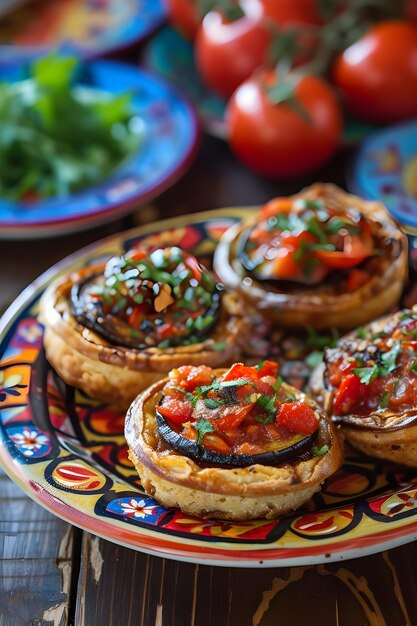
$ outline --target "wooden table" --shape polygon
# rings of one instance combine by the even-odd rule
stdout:
[[[380,554],[332,564],[278,569],[253,570],[221,568],[181,563],[145,555],[113,544],[68,525],[41,508],[22,493],[0,470],[0,626],[158,626],[306,626],[403,626],[417,624],[417,544],[413,543]],[[196,162],[184,178],[147,208],[124,220],[86,232],[44,241],[0,242],[1,287],[0,292],[0,311],[4,310],[32,279],[64,256],[88,243],[146,220],[231,205],[258,204],[277,194],[295,191],[312,180],[299,181],[283,185],[261,179],[238,165],[220,141],[206,138]],[[347,155],[342,153],[318,178],[343,184],[343,173]]]

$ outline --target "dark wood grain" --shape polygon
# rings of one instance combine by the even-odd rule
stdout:
[[[0,469],[0,626],[64,626],[68,624],[69,604],[71,585],[74,530],[67,524],[52,515],[28,498]]]
[[[85,533],[82,554],[75,625],[80,626],[93,625],[154,626],[276,626],[280,625],[305,626],[307,615],[309,626],[411,626],[417,623],[417,544],[406,545],[391,551],[359,559],[316,566],[275,569],[233,569],[180,563],[146,555],[113,545]]]

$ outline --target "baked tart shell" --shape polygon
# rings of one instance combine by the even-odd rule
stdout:
[[[283,464],[277,467],[258,465],[232,469],[200,465],[169,447],[158,435],[155,417],[156,407],[161,397],[162,389],[169,380],[165,379],[156,383],[138,396],[129,409],[126,417],[125,434],[129,448],[129,456],[136,468],[146,492],[167,507],[178,507],[185,513],[203,518],[211,517],[239,521],[262,518],[272,519],[298,508],[320,489],[322,482],[337,470],[343,459],[342,443],[336,428],[314,402],[297,390],[297,397],[320,412],[320,427],[317,446],[328,444],[330,450],[322,456]],[[283,383],[283,387],[294,393],[295,389]]]
[[[325,381],[325,366],[323,362],[313,372],[310,380],[309,387],[312,395],[328,414],[332,416],[333,421],[340,426],[342,435],[346,441],[358,450],[366,455],[391,461],[405,466],[417,467],[417,397],[416,401],[416,407],[396,413],[387,410],[380,414],[372,414],[366,417],[354,414],[339,416],[333,416],[334,392],[326,388]],[[390,315],[379,319],[367,326],[371,333],[378,333],[394,317]],[[412,311],[417,312],[417,308],[415,306]],[[349,340],[349,334],[344,337]]]
[[[196,365],[206,364],[212,367],[225,366],[240,358],[241,348],[250,331],[249,323],[243,316],[243,305],[235,295],[223,294],[218,320],[209,337],[196,344],[160,349],[155,347],[142,350],[113,345],[101,336],[78,323],[72,314],[69,300],[72,285],[83,281],[89,276],[103,270],[104,264],[82,269],[51,284],[41,299],[40,310],[40,320],[44,327],[44,346],[48,361],[66,383],[80,389],[93,398],[108,404],[117,409],[126,410],[137,394],[165,376],[170,370],[185,364]],[[220,351],[212,347],[217,344],[223,345]]]
[[[372,226],[372,230],[378,241],[389,242],[390,255],[383,261],[383,271],[374,273],[363,286],[350,293],[335,294],[321,293],[314,289],[303,291],[301,287],[292,293],[273,290],[248,275],[245,269],[236,257],[239,239],[246,230],[257,223],[259,216],[255,215],[231,227],[223,236],[215,252],[214,261],[215,270],[226,287],[236,291],[254,308],[279,326],[293,328],[303,328],[310,326],[319,329],[334,327],[348,329],[360,326],[388,311],[400,298],[408,273],[408,254],[407,239],[380,202],[366,201],[346,193],[334,185],[318,183],[290,197],[294,201],[300,199],[312,201],[323,200],[330,206],[334,205],[340,210],[357,207]]]

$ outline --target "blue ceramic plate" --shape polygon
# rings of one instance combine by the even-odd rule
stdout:
[[[80,85],[115,94],[128,91],[132,92],[134,110],[143,121],[143,138],[137,151],[123,162],[106,181],[64,198],[45,199],[30,203],[13,202],[0,198],[0,238],[33,238],[46,235],[51,236],[84,228],[116,219],[136,208],[144,201],[156,196],[181,176],[192,161],[197,148],[199,134],[197,121],[193,109],[176,91],[161,80],[131,66],[111,61],[96,61],[86,63],[79,79]],[[23,67],[0,71],[0,79],[14,81],[22,78]]]
[[[394,218],[404,225],[417,228],[417,120],[386,128],[371,135],[362,144],[354,160],[348,180],[349,187],[352,192],[364,197],[381,201],[386,205]]]
[[[0,65],[30,59],[35,55],[46,52],[52,49],[63,48],[84,58],[90,58],[115,52],[137,43],[159,27],[165,18],[164,0],[69,0],[52,2],[48,0],[32,0],[2,19],[0,26]]]

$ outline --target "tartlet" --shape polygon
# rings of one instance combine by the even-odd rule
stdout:
[[[166,375],[171,369],[186,363],[197,365],[203,363],[216,367],[228,364],[240,356],[240,346],[248,331],[248,323],[243,316],[243,307],[235,295],[225,293],[216,282],[214,276],[191,255],[176,247],[148,250],[139,248],[103,263],[83,268],[52,283],[41,298],[40,319],[45,326],[44,343],[47,359],[66,383],[79,388],[90,396],[120,409],[126,409],[139,392]]]
[[[310,383],[312,393],[330,415],[335,423],[340,424],[345,439],[363,453],[417,468],[417,306],[410,310],[403,310],[378,320],[343,337],[334,348],[325,350],[324,360],[313,373]]]
[[[240,363],[234,365],[228,370],[216,370],[203,366],[195,368],[187,366],[172,371],[168,377],[141,393],[128,410],[126,418],[125,434],[129,448],[129,455],[137,470],[147,493],[166,506],[180,508],[183,512],[203,518],[212,517],[230,520],[245,520],[261,518],[273,518],[298,508],[320,489],[321,483],[339,468],[343,455],[341,441],[336,428],[315,402],[277,377],[277,365],[268,361],[257,367],[247,367]]]
[[[295,328],[309,326],[318,329],[334,327],[348,329],[364,324],[389,310],[400,297],[408,273],[407,240],[381,203],[366,201],[346,193],[334,185],[318,183],[295,195],[270,201],[257,213],[230,228],[223,236],[215,252],[214,267],[220,279],[226,287],[239,293],[251,306],[278,325]]]

